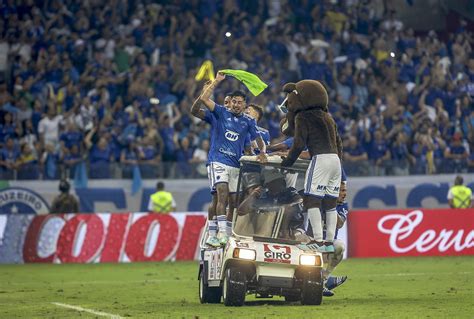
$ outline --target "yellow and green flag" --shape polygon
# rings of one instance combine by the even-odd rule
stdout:
[[[209,60],[205,60],[207,61],[204,61],[195,77],[196,82],[197,81],[200,81],[204,79],[207,80],[211,80],[211,81],[215,79],[214,72],[213,63]]]
[[[262,92],[269,86],[261,80],[258,76],[252,73],[246,71],[240,70],[236,70],[226,69],[218,71],[223,73],[234,77],[245,85],[254,96],[258,96]]]

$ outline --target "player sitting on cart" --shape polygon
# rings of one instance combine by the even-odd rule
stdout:
[[[238,206],[238,215],[243,216],[253,212],[277,211],[284,206],[284,211],[279,233],[278,238],[294,239],[294,233],[292,225],[294,221],[302,220],[302,198],[298,193],[296,189],[292,187],[287,187],[284,174],[278,169],[275,168],[270,170],[266,169],[262,171],[263,186],[253,187],[247,198]],[[256,229],[255,234],[260,233]]]

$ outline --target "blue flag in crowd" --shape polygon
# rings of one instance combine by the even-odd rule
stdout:
[[[88,180],[85,162],[81,161],[80,163],[76,164],[74,178],[74,187],[77,188],[86,188],[87,186]]]
[[[142,179],[139,167],[138,165],[134,165],[133,170],[132,192],[132,195],[135,195],[142,187]]]
[[[56,164],[54,160],[54,157],[50,154],[47,155],[46,164],[46,174],[47,178],[52,179],[54,179],[56,175],[57,167],[56,169]]]

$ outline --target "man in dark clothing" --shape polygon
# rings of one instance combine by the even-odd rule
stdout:
[[[77,213],[79,210],[79,205],[78,201],[75,196],[69,194],[70,184],[65,180],[61,180],[59,185],[59,189],[60,193],[53,201],[50,213],[54,214],[55,213]]]
[[[292,187],[287,187],[285,179],[285,175],[275,168],[270,170],[264,170],[262,174],[264,182],[263,187],[259,186],[252,190],[248,197],[241,203],[238,209],[238,214],[241,216],[253,212],[277,209],[284,206],[285,210],[280,229],[279,238],[294,238],[292,223],[296,220],[302,220],[303,217],[298,218],[294,215],[302,215],[302,198],[298,193],[296,189]]]

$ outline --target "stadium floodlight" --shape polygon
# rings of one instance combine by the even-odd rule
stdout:
[[[248,260],[255,260],[256,258],[256,254],[255,250],[249,249],[235,248],[233,252],[233,257],[236,258]]]
[[[150,98],[149,100],[150,104],[156,105],[160,103],[160,100],[157,98]]]
[[[301,265],[310,266],[320,266],[321,264],[321,260],[320,256],[314,255],[308,255],[302,254],[304,255],[300,255],[300,263]]]

